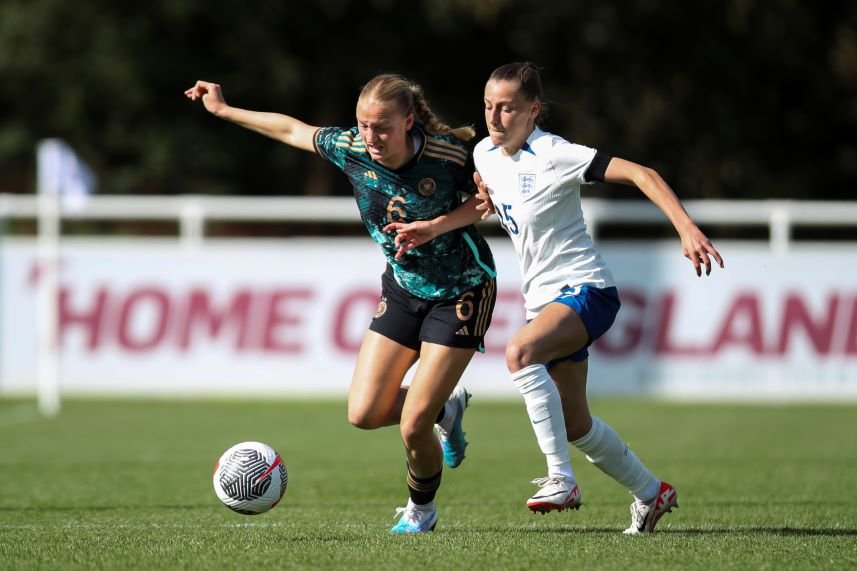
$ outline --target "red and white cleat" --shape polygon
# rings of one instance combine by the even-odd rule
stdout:
[[[650,533],[654,532],[656,526],[659,520],[663,515],[672,511],[672,509],[678,507],[677,498],[677,493],[674,487],[668,483],[662,481],[661,483],[658,495],[649,503],[633,502],[630,507],[631,515],[631,526],[622,532],[627,535],[633,535]]]
[[[562,511],[566,509],[579,509],[582,502],[579,488],[573,480],[562,477],[549,477],[534,479],[532,483],[540,487],[539,491],[527,500],[527,506],[532,512],[544,514],[551,511]]]

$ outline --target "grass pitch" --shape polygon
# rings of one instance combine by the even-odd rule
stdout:
[[[213,402],[67,401],[58,419],[39,419],[32,403],[0,400],[0,569],[235,569],[264,568],[345,569],[765,569],[850,568],[857,566],[857,406],[756,406],[698,405],[606,400],[594,402],[593,412],[614,426],[652,470],[678,488],[680,508],[662,519],[655,535],[629,538],[620,533],[628,524],[630,496],[573,450],[572,457],[585,502],[579,511],[532,516],[523,504],[534,489],[528,480],[544,475],[545,468],[521,402],[487,402],[475,396],[464,422],[471,445],[460,469],[444,471],[437,531],[419,536],[390,536],[395,507],[405,504],[404,460],[397,428],[363,432],[346,423],[344,401]],[[277,448],[289,466],[289,486],[281,505],[261,516],[241,516],[220,505],[210,483],[214,462],[227,447],[244,440],[260,440]]]

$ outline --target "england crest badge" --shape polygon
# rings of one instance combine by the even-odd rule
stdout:
[[[527,174],[521,173],[519,175],[519,191],[521,195],[527,195],[531,193],[535,188],[535,183],[536,175],[528,173]]]

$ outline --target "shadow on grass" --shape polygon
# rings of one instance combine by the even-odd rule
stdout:
[[[160,505],[148,504],[139,504],[137,505],[88,506],[38,506],[30,507],[8,506],[0,506],[0,513],[5,512],[19,513],[36,512],[102,512],[122,510],[158,509],[177,510],[192,510],[216,507],[211,504]]]
[[[657,536],[680,535],[738,535],[742,534],[759,535],[770,535],[788,537],[857,537],[857,528],[805,528],[758,526],[748,526],[736,528],[724,527],[700,528],[673,527],[664,529],[660,528],[652,535]],[[528,533],[563,536],[574,533],[585,534],[616,534],[619,529],[615,527],[577,527],[565,526],[558,528],[514,527],[498,527],[467,528],[471,531]],[[463,527],[460,531],[466,531]]]
[[[728,534],[740,534],[744,533],[755,534],[761,534],[790,537],[857,537],[857,529],[847,528],[804,528],[782,527],[743,527],[739,528],[683,529],[671,529],[663,531],[663,533],[673,533],[689,535]]]

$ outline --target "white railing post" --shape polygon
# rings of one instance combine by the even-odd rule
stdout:
[[[788,253],[791,236],[791,217],[788,207],[784,204],[775,204],[771,210],[769,220],[769,236],[771,249],[775,256],[780,257],[785,257]]]
[[[38,148],[36,211],[37,218],[36,291],[36,347],[37,401],[40,412],[45,416],[56,416],[60,409],[59,326],[59,256],[61,221],[59,178],[51,171],[57,150],[55,141],[41,142]]]
[[[203,209],[198,199],[187,200],[181,208],[179,226],[180,240],[183,247],[187,249],[195,249],[201,246],[205,232],[205,221]]]

